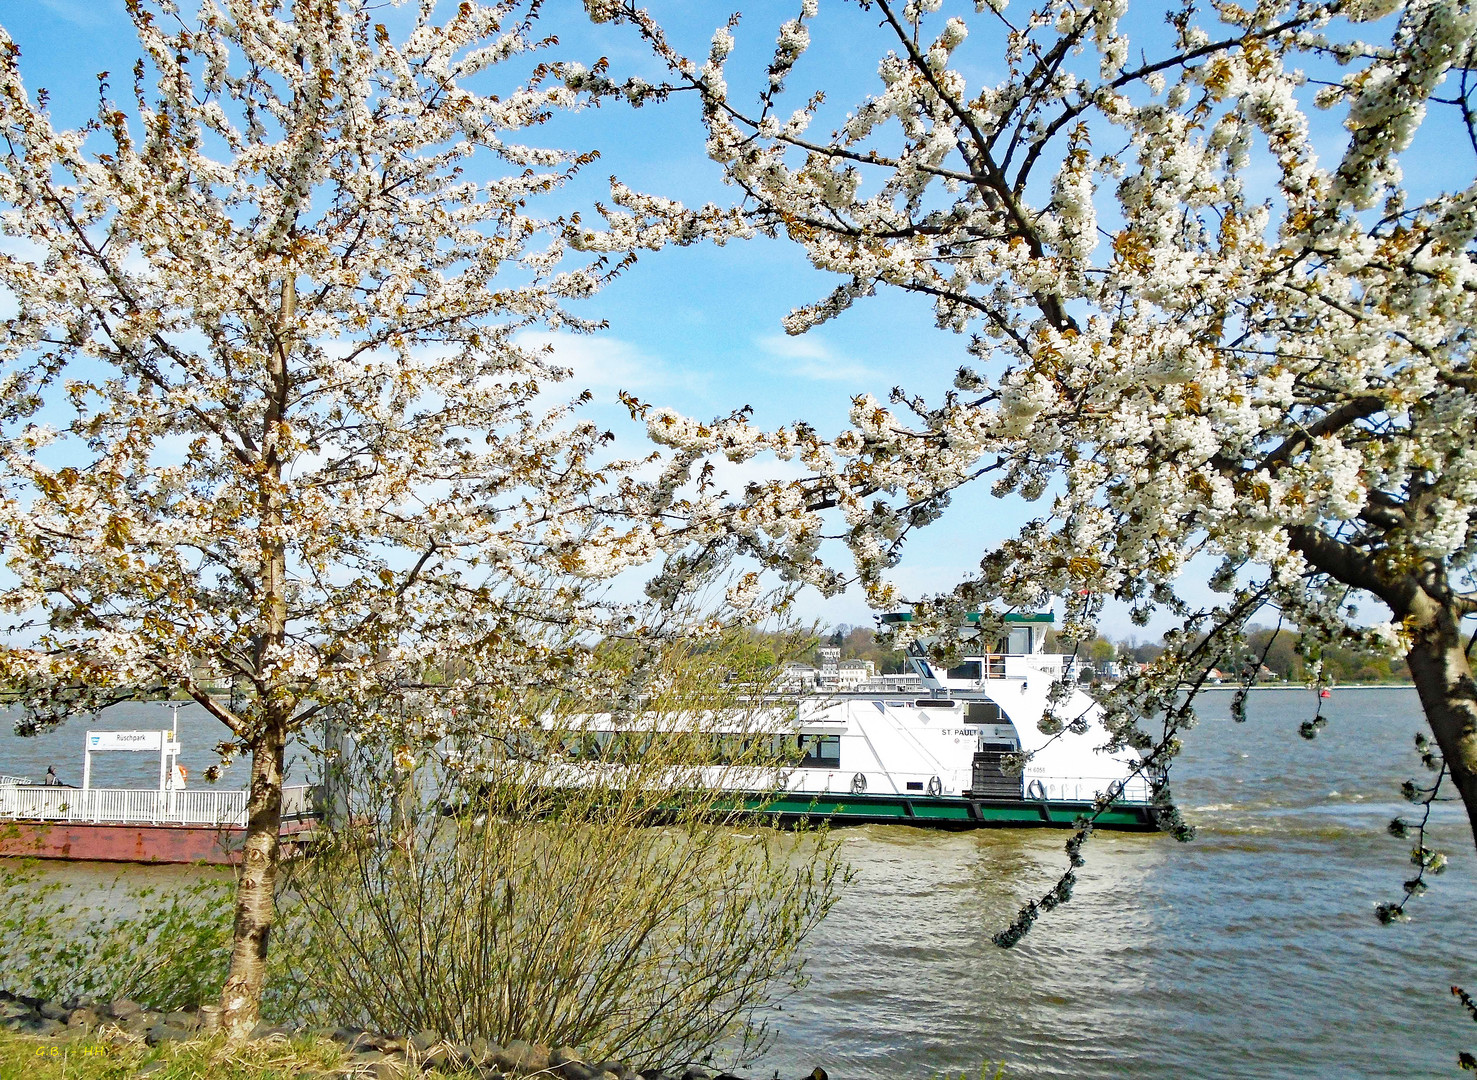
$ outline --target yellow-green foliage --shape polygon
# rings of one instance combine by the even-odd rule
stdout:
[[[602,661],[630,670],[640,691],[626,713],[593,713],[552,696],[536,703],[513,695],[483,703],[484,717],[458,716],[468,733],[459,739],[409,723],[391,747],[361,746],[341,762],[337,785],[343,810],[332,838],[294,870],[275,947],[292,969],[284,982],[302,995],[289,1013],[325,1026],[352,1024],[389,1032],[433,1030],[455,1039],[525,1040],[574,1045],[641,1065],[673,1063],[715,1050],[731,1063],[752,1058],[775,1002],[804,982],[802,944],[833,904],[848,874],[825,833],[784,832],[736,807],[728,786],[765,793],[798,755],[793,706],[762,693],[752,678],[727,679],[752,658],[742,634],[645,655],[608,648]]]
[[[164,1063],[147,1074],[154,1080],[271,1080],[331,1075],[344,1061],[343,1048],[325,1040],[267,1040],[240,1046],[227,1046],[222,1039],[148,1047],[140,1041],[116,1045],[91,1039],[63,1040],[20,1035],[0,1030],[0,1080],[122,1080],[134,1077],[157,1061]]]

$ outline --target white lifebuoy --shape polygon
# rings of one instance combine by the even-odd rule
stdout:
[[[937,797],[941,795],[943,790],[942,782],[940,777],[936,775],[930,778],[927,784],[927,794],[932,797]]]
[[[856,772],[851,781],[850,788],[852,794],[861,794],[865,792],[867,788],[867,781],[865,775],[860,772]]]
[[[1028,799],[1045,802],[1046,800],[1046,788],[1039,779],[1031,781],[1026,790],[1026,795]]]

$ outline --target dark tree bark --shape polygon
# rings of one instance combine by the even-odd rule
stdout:
[[[1421,701],[1425,717],[1465,807],[1475,844],[1477,840],[1477,687],[1461,634],[1462,615],[1471,611],[1470,599],[1452,591],[1445,566],[1427,566],[1422,574],[1392,572],[1362,550],[1332,538],[1309,525],[1289,528],[1290,540],[1313,566],[1346,585],[1372,593],[1385,603],[1411,639],[1406,659]]]
[[[1477,687],[1461,635],[1460,619],[1450,605],[1438,603],[1421,591],[1405,620],[1413,641],[1406,658],[1428,722],[1457,789],[1462,798],[1477,843]]]

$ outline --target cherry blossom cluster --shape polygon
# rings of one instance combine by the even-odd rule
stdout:
[[[794,309],[785,329],[802,334],[886,286],[931,303],[939,327],[968,334],[972,363],[941,396],[895,390],[889,405],[858,397],[849,429],[826,435],[805,424],[754,432],[743,415],[707,425],[640,403],[653,438],[674,449],[666,479],[650,488],[678,529],[757,558],[790,578],[835,589],[860,580],[873,604],[914,603],[910,633],[939,633],[979,606],[1028,607],[1065,597],[1069,636],[1090,633],[1106,598],[1128,603],[1139,622],[1167,613],[1180,620],[1163,660],[1105,697],[1115,742],[1140,747],[1148,767],[1167,765],[1206,673],[1238,648],[1246,621],[1272,610],[1300,628],[1312,671],[1324,642],[1400,636],[1452,777],[1477,822],[1477,697],[1460,624],[1477,612],[1477,374],[1470,349],[1477,297],[1477,80],[1473,68],[1477,11],[1440,0],[1348,4],[1285,0],[1171,9],[1166,28],[1129,40],[1125,0],[1047,0],[1027,7],[877,0],[850,24],[858,35],[881,22],[876,89],[820,134],[826,72],[802,88],[807,43],[821,32],[814,3],[778,30],[775,56],[748,107],[732,91],[736,29],[720,28],[702,66],[681,56],[652,14],[631,4],[605,4],[606,18],[631,25],[670,68],[667,92],[700,94],[709,152],[737,193],[734,207],[696,210],[617,188],[603,229],[587,228],[572,241],[590,252],[767,235],[788,237],[837,282],[830,294]],[[953,490],[978,478],[1000,495],[1045,503],[1024,531],[984,550],[979,573],[933,595],[903,595],[887,582],[904,538],[942,513]],[[810,472],[804,481],[752,485],[739,497],[681,500],[684,484],[731,447],[797,457]],[[1471,181],[1440,191],[1426,176],[1408,184],[1402,160],[1435,115]],[[1187,562],[1210,558],[1223,603],[1192,607],[1179,590]],[[1341,119],[1347,138],[1321,156],[1310,118],[1320,108]],[[819,540],[842,539],[853,556],[846,571],[816,564]]]
[[[656,604],[612,604],[600,581],[667,552],[611,492],[634,465],[609,459],[608,436],[548,393],[569,374],[515,337],[523,327],[597,329],[572,311],[617,269],[607,259],[570,253],[567,222],[531,210],[593,158],[535,144],[529,134],[552,115],[590,100],[535,62],[545,47],[527,3],[420,5],[401,41],[357,2],[205,0],[187,23],[171,3],[131,5],[143,55],[123,105],[103,80],[94,119],[75,132],[55,127],[43,97],[25,86],[19,47],[0,29],[0,295],[15,313],[0,322],[0,549],[7,571],[0,602],[13,621],[0,668],[35,726],[157,686],[185,690],[230,728],[240,749],[263,749],[328,709],[368,732],[421,712],[487,724],[496,702],[561,686],[610,702],[621,689],[591,666],[591,645],[604,637],[655,637],[666,631]],[[229,702],[206,692],[211,679],[237,687]]]

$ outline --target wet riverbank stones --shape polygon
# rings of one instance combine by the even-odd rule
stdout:
[[[355,1029],[340,1028],[330,1036],[349,1052],[348,1069],[379,1077],[396,1077],[428,1072],[479,1073],[488,1080],[715,1080],[713,1073],[703,1070],[700,1075],[687,1067],[667,1071],[653,1070],[638,1071],[622,1061],[589,1058],[581,1049],[564,1046],[553,1048],[516,1039],[504,1047],[478,1037],[464,1042],[444,1039],[436,1032],[422,1031],[402,1040]]]
[[[18,1033],[49,1037],[81,1037],[93,1035],[108,1027],[128,1035],[147,1039],[150,1031],[156,1029],[168,1033],[168,1037],[191,1038],[199,1024],[192,1013],[162,1013],[144,1009],[141,1005],[124,998],[102,1005],[89,998],[82,997],[59,1001],[47,1000],[0,991],[0,1027]]]
[[[579,1048],[563,1046],[552,1047],[517,1039],[502,1047],[480,1037],[462,1041],[445,1039],[437,1032],[423,1031],[399,1038],[348,1027],[330,1030],[305,1031],[290,1023],[279,1025],[260,1024],[252,1031],[252,1040],[306,1036],[329,1039],[343,1048],[344,1062],[327,1075],[391,1080],[437,1073],[478,1074],[486,1080],[742,1080],[728,1073],[716,1073],[694,1062],[661,1069],[636,1069],[622,1061],[592,1058]],[[218,1006],[160,1012],[123,997],[103,1004],[85,997],[51,1001],[0,991],[0,1029],[46,1038],[94,1038],[106,1041],[143,1042],[150,1046],[206,1038],[220,1026]],[[826,1080],[825,1070],[817,1069],[803,1080]]]

